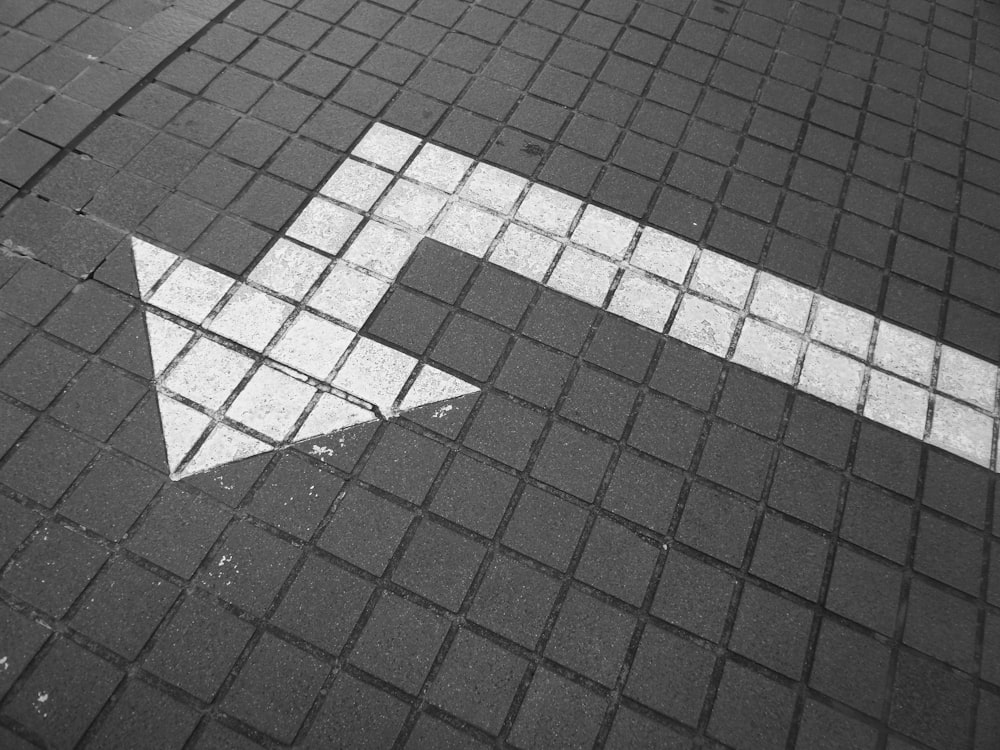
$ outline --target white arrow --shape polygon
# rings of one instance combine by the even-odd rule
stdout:
[[[425,235],[560,291],[988,467],[997,468],[998,370],[997,366],[732,259],[500,169],[479,162],[378,123],[371,128],[243,284],[136,240],[136,260],[144,301],[173,315],[184,332],[148,318],[163,398],[181,397],[201,418],[171,405],[165,410],[180,413],[164,431],[176,434],[170,467],[181,474],[208,468],[208,462],[262,448],[248,438],[279,446],[301,434],[362,419],[362,412],[324,407],[313,420],[312,413],[331,400],[372,405],[385,414],[476,390],[472,385],[426,366],[409,385],[416,361],[412,357],[356,334]],[[192,359],[212,368],[214,386],[188,382],[176,355],[182,345]],[[185,337],[193,332],[257,362],[249,381],[240,378],[247,361]],[[238,438],[218,426],[199,452],[191,452],[193,432],[204,441],[203,417],[242,433]],[[221,416],[212,405],[233,380],[240,383]],[[252,400],[276,388],[289,398],[265,407]],[[304,388],[318,390],[301,412],[286,404],[306,401]],[[199,402],[176,387],[209,389]],[[300,432],[279,434],[281,428],[294,423]]]

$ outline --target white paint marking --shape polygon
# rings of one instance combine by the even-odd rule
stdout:
[[[317,198],[307,204],[305,208],[289,229],[288,235],[292,238],[332,256],[337,255],[349,237],[360,223],[362,219],[361,215],[322,198]]]
[[[330,262],[328,258],[289,240],[283,238],[278,240],[255,267],[249,276],[248,281],[296,301],[302,300]]]
[[[154,375],[159,376],[189,342],[194,335],[192,331],[176,324],[148,310],[145,315]]]
[[[140,296],[144,298],[177,259],[176,256],[149,243],[135,238],[133,242],[133,251],[137,280]]]
[[[186,319],[195,324],[200,324],[224,296],[233,284],[232,279],[189,260],[185,260],[174,268],[154,293],[150,301],[155,306]]]
[[[430,365],[423,365],[414,381],[400,405],[401,409],[411,409],[478,392],[478,388]]]
[[[373,126],[295,222],[289,234],[320,254],[282,238],[250,274],[249,282],[357,328],[363,325],[425,233],[458,248],[660,332],[668,323],[670,335],[872,419],[987,466],[996,466],[998,367],[757,269],[552,189],[431,144],[382,124]],[[404,408],[426,398],[422,370],[409,393],[401,393],[415,363],[412,357],[359,337],[331,381],[390,415],[401,394]],[[137,272],[145,301],[199,324],[221,300],[231,283],[185,268],[198,290],[172,288],[187,260],[163,279],[176,257],[136,239]],[[357,408],[335,394],[322,394],[307,421],[309,432],[361,416],[335,416]],[[154,367],[162,373],[184,336],[150,315],[150,333],[155,330]],[[330,263],[328,255],[342,256],[311,297],[307,297]],[[223,326],[226,319],[221,312],[214,327],[233,336],[242,335]],[[450,392],[438,382],[439,395]],[[354,241],[343,247],[360,226]]]

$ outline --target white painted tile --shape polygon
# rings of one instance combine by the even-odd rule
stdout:
[[[355,336],[353,331],[323,319],[306,311],[301,311],[281,335],[270,351],[269,357],[296,370],[321,380],[327,378]]]
[[[658,332],[663,331],[678,294],[676,290],[657,280],[635,270],[627,269],[624,274],[614,294],[608,310],[612,312]]]
[[[169,373],[164,385],[172,391],[211,410],[219,409],[252,367],[253,360],[236,351],[201,336]]]
[[[208,326],[209,330],[261,353],[293,310],[292,306],[269,294],[264,293],[245,285],[240,284]]]
[[[561,245],[556,241],[512,222],[506,228],[490,256],[490,261],[496,264],[540,283],[554,261]]]
[[[247,434],[220,423],[216,423],[206,439],[182,472],[182,476],[188,476],[202,472],[223,464],[237,461],[272,450],[274,447]]]
[[[444,149],[433,144],[425,144],[406,170],[404,174],[415,181],[427,184],[442,191],[453,193],[466,173],[473,164],[473,160],[456,152]]]
[[[630,259],[631,265],[681,285],[684,281],[697,251],[697,246],[679,238],[649,227],[643,227],[640,238]]]
[[[432,366],[424,364],[421,368],[400,404],[400,410],[402,411],[440,402],[465,395],[475,393],[480,390],[477,386],[460,379]]]
[[[683,298],[670,330],[670,335],[702,350],[724,357],[728,353],[739,317],[737,313],[709,301],[687,294]]]
[[[263,434],[276,441],[283,441],[316,392],[314,388],[268,366],[264,365],[255,372],[248,383],[240,392],[227,411],[227,417]]]
[[[393,403],[406,382],[416,363],[414,358],[367,338],[360,338],[334,379],[332,384],[375,405],[384,414],[390,414]]]
[[[321,393],[317,402],[295,436],[295,441],[299,441],[330,434],[348,427],[373,421],[377,419],[376,414],[332,393]]]
[[[425,232],[447,203],[447,195],[439,191],[405,180],[399,180],[390,190],[375,210],[375,214],[391,221],[418,232]]]
[[[159,376],[175,358],[194,335],[192,331],[147,310],[145,316],[154,375]]]
[[[208,416],[162,393],[158,393],[157,397],[169,468],[173,472],[207,428],[211,421]]]
[[[948,346],[942,346],[937,379],[937,390],[961,400],[978,406],[993,413],[997,404],[997,367],[990,363]]]
[[[566,247],[558,261],[548,283],[549,287],[599,307],[603,306],[618,267],[609,261],[573,247]]]
[[[282,238],[275,243],[249,275],[248,280],[258,285],[295,300],[302,300],[306,294],[330,262],[329,258],[286,239]]]
[[[939,395],[936,399],[928,442],[983,466],[990,467],[991,455],[993,444],[993,419],[970,407]]]
[[[309,202],[288,230],[287,235],[295,240],[331,255],[337,255],[341,249],[363,218],[361,213],[338,205],[323,197],[317,197]]]
[[[754,276],[754,269],[744,264],[730,259],[711,251],[706,250],[699,256],[690,288],[736,308],[742,308],[750,291]]]
[[[380,165],[394,171],[400,170],[410,156],[420,143],[420,139],[397,129],[376,123],[369,130],[359,143],[355,147],[352,152],[354,156]]]
[[[179,256],[142,240],[132,236],[131,240],[135,267],[140,297],[145,301],[150,290],[162,277]]]
[[[200,324],[226,293],[234,283],[232,279],[194,262],[185,260],[171,272],[149,300],[151,304],[179,316],[196,324]]]
[[[461,201],[456,201],[449,205],[431,234],[432,238],[477,257],[484,257],[490,245],[503,226],[503,218]]]
[[[582,206],[582,202],[573,197],[536,183],[531,185],[516,214],[518,220],[563,238],[568,235],[572,222]]]
[[[750,310],[755,315],[801,333],[805,332],[814,295],[810,290],[765,272],[759,272]]]
[[[343,258],[357,266],[365,268],[390,280],[394,280],[411,255],[419,240],[419,236],[413,234],[374,220],[369,220],[344,254]]]
[[[863,364],[840,353],[814,342],[809,342],[797,388],[821,399],[854,411],[858,409],[865,370]]]
[[[789,384],[794,383],[796,367],[803,340],[758,320],[747,318],[744,323],[733,358],[734,362],[744,365],[760,373]]]
[[[389,287],[388,283],[364,272],[343,261],[335,261],[328,275],[317,290],[308,301],[308,306],[356,327],[362,327]]]
[[[392,175],[382,170],[352,159],[347,159],[337,169],[320,190],[323,195],[364,211],[369,210],[383,193],[391,181]]]
[[[928,407],[929,395],[926,390],[896,377],[873,369],[871,372],[863,414],[868,418],[922,440],[924,436]]]
[[[459,192],[463,198],[506,215],[510,213],[521,194],[528,185],[528,181],[507,171],[482,163],[478,163]]]
[[[933,340],[882,320],[877,331],[873,359],[874,364],[887,370],[926,385],[930,384],[934,364],[935,344]]]
[[[814,338],[834,348],[854,355],[863,359],[867,359],[869,347],[874,325],[874,319],[871,315],[824,297],[818,296],[817,301],[816,315],[809,334]]]
[[[588,205],[572,234],[571,241],[614,259],[623,259],[638,228],[639,223],[594,205]]]

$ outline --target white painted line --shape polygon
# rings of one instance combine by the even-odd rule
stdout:
[[[280,240],[250,274],[249,284],[330,317],[353,332],[362,325],[425,235],[697,347],[995,470],[997,466],[998,367],[730,258],[495,167],[480,163],[385,125],[374,125]],[[144,257],[139,280],[146,301],[193,323],[200,324],[228,292],[225,281],[195,271],[189,261],[178,264],[170,254],[137,240],[136,252]],[[416,362],[407,355],[358,336],[326,382],[383,409],[396,405]],[[433,377],[420,372],[403,405],[472,387],[455,379],[421,390]],[[181,341],[177,333],[154,321],[149,329],[159,331],[154,362],[166,361]],[[313,403],[305,424],[340,424]],[[182,268],[199,290],[179,293],[172,277]],[[253,338],[249,332],[233,329],[232,335]]]

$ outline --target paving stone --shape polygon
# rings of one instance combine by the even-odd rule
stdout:
[[[897,614],[901,581],[901,571],[852,551],[845,547],[838,547],[829,586],[826,607],[831,610],[884,634],[890,634],[893,630]]]
[[[465,747],[480,749],[487,746],[471,736],[463,733],[439,720],[432,718],[427,714],[421,714],[416,725],[410,735],[405,747],[411,750],[422,747],[435,747],[444,750],[460,750]]]
[[[545,669],[538,669],[533,678],[512,729],[511,740],[516,746],[531,749],[545,747],[590,745],[598,733],[602,711],[602,701],[597,695]]]
[[[119,557],[102,570],[72,618],[72,627],[127,659],[135,659],[180,592],[176,586]]]
[[[278,462],[265,481],[256,491],[248,509],[251,513],[285,531],[307,540],[319,525],[342,487],[342,481],[292,453],[279,457]]]
[[[744,589],[731,636],[730,646],[734,651],[770,668],[795,679],[800,677],[808,642],[811,619],[811,613],[801,606],[762,589],[748,584]]]
[[[982,550],[981,542],[977,535],[962,526],[938,518],[928,513],[921,513],[920,524],[917,535],[914,569],[975,596],[979,593],[980,585]]]
[[[645,628],[625,689],[626,695],[672,718],[690,725],[697,724],[714,664],[714,658],[710,652],[690,641],[650,625]],[[667,675],[682,676],[683,688]]]
[[[698,469],[700,475],[718,482],[751,498],[760,498],[772,451],[770,445],[746,430],[717,421],[712,427]]]
[[[414,504],[422,503],[447,454],[447,450],[443,445],[410,431],[390,424],[367,463],[360,477],[365,480]]]
[[[481,546],[436,523],[425,521],[418,526],[393,574],[393,580],[411,590],[452,611],[458,611],[466,595],[485,552]]]
[[[474,622],[529,649],[533,649],[537,643],[559,591],[559,583],[522,562],[518,561],[507,555],[498,554],[491,563],[474,597],[468,616]]]
[[[110,713],[93,740],[98,745],[113,746],[117,743],[126,742],[160,743],[166,746],[181,746],[191,734],[196,726],[198,717],[195,711],[136,678],[132,678],[126,685]]]
[[[627,439],[630,445],[676,466],[686,467],[690,464],[702,431],[704,419],[701,415],[684,406],[651,393],[645,396],[637,411],[637,415]]]
[[[49,422],[38,422],[21,442],[0,470],[0,481],[13,490],[46,507],[53,507],[98,451],[94,446]]]
[[[975,606],[920,579],[915,579],[910,588],[907,610],[907,618],[903,639],[908,644],[966,672],[974,671],[975,660],[974,655],[977,627]]]
[[[222,704],[225,710],[260,730],[284,742],[292,741],[319,691],[329,670],[328,666],[311,655],[271,635],[265,635],[257,644],[227,694]]]
[[[827,541],[817,534],[774,515],[766,514],[759,533],[750,568],[750,572],[812,601],[818,600],[827,554]]]
[[[392,594],[386,594],[377,604],[351,656],[351,663],[411,694],[420,689],[444,639],[448,626],[441,617]]]
[[[73,280],[58,271],[38,263],[24,263],[20,269],[0,290],[0,311],[15,315],[20,319],[36,326],[61,302],[74,286]]]
[[[0,693],[5,695],[34,656],[48,638],[49,633],[43,626],[20,614],[5,604],[0,610],[0,634],[3,635],[7,660],[7,666],[0,681]]]
[[[459,717],[494,734],[499,731],[527,664],[525,660],[464,629],[458,635],[452,644],[428,693],[428,699],[434,704]]]
[[[169,486],[164,490],[135,533],[131,535],[128,547],[133,552],[183,578],[190,578],[222,531],[230,515],[214,505],[175,486]]]
[[[298,558],[299,552],[289,544],[246,522],[240,522],[228,529],[224,541],[216,548],[199,578],[200,585],[225,600],[259,615],[267,611]]]
[[[680,474],[670,468],[630,453],[622,453],[602,502],[603,507],[622,517],[662,534],[666,533],[669,529],[680,493],[682,482]]]
[[[736,748],[747,749],[754,747],[780,745],[785,739],[789,731],[792,717],[792,696],[788,688],[729,660],[726,664],[708,728],[709,734]]]
[[[531,473],[532,476],[589,503],[594,500],[612,454],[612,447],[593,436],[561,424],[555,424],[547,435]]]
[[[735,497],[725,494],[700,483],[694,483],[689,493],[677,532],[677,539],[709,555],[735,566],[739,566],[743,558],[753,522],[754,513],[750,505]]]
[[[24,507],[5,495],[0,495],[0,505],[8,521],[0,535],[0,558],[5,564],[25,539],[30,535],[41,519],[40,516]]]
[[[451,318],[433,349],[433,358],[439,362],[477,380],[487,380],[508,343],[508,337],[500,330],[467,315],[459,313]]]
[[[338,654],[342,649],[371,595],[373,587],[365,581],[316,558],[308,558],[304,566],[298,573],[271,619],[274,624],[332,654]]]
[[[599,518],[591,532],[575,574],[578,579],[636,606],[640,605],[646,594],[647,586],[655,565],[657,553],[655,546],[618,524]]]
[[[590,596],[571,589],[562,605],[553,631],[545,650],[545,656],[576,672],[607,686],[613,686],[617,679],[636,623],[633,617]]]
[[[561,570],[566,569],[582,533],[586,517],[584,510],[547,492],[528,486],[520,499],[503,538],[505,544],[546,564]]]
[[[434,496],[431,507],[434,512],[486,537],[493,537],[512,498],[517,482],[513,476],[498,470],[481,461],[459,454],[448,468],[443,481]]]
[[[527,463],[533,444],[539,437],[545,422],[543,415],[494,394],[487,394],[464,441],[467,446],[516,469],[522,470]]]
[[[17,721],[49,746],[72,747],[79,741],[121,679],[122,674],[108,663],[67,639],[61,638],[47,652],[31,674],[8,700],[3,710],[4,716]]]
[[[60,505],[60,513],[111,540],[121,539],[150,502],[162,484],[161,480],[144,468],[134,463],[125,461],[111,453],[102,452],[85,476]]]
[[[946,667],[921,656],[903,651],[900,655],[900,660],[893,683],[893,691],[889,721],[889,726],[932,747],[943,748],[953,741],[965,742],[971,733],[971,715],[974,690],[969,682],[948,671]],[[935,697],[931,701],[928,690],[933,690]]]
[[[376,575],[381,575],[396,549],[412,519],[412,513],[359,487],[351,486],[335,511],[319,542],[323,549]]]
[[[345,746],[374,749],[391,745],[399,734],[407,715],[408,706],[397,698],[362,681],[345,672],[341,672],[334,682],[307,735],[307,745],[333,747],[341,743]]]
[[[197,597],[187,597],[156,637],[152,650],[147,653],[143,665],[149,672],[205,701],[211,701],[253,633],[253,627],[221,608]]]

